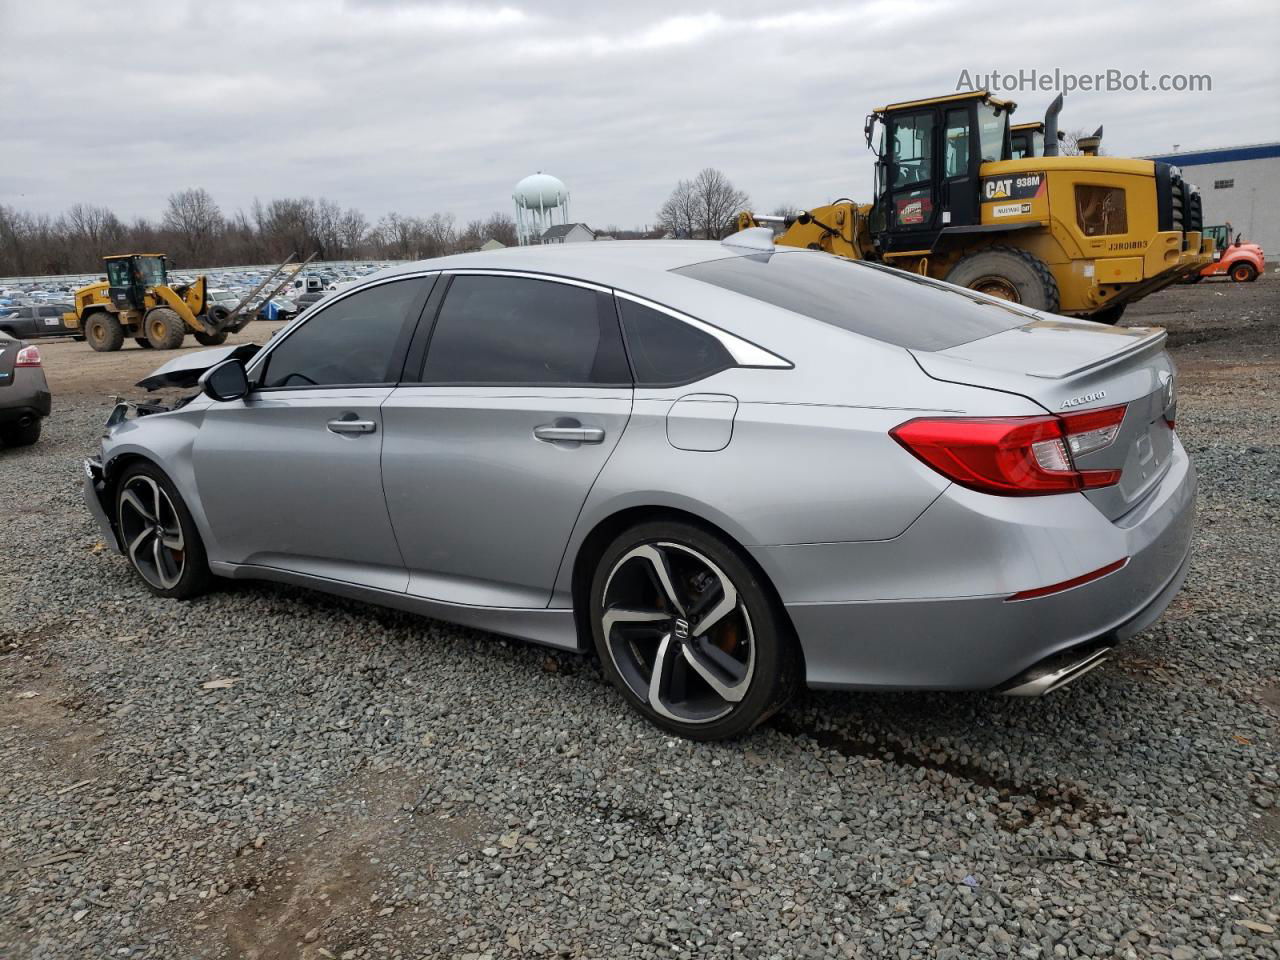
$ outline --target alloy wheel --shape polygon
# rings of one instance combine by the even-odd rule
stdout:
[[[750,616],[737,588],[715,562],[694,548],[671,542],[652,542],[633,547],[616,562],[604,586],[601,617],[604,640],[615,668],[632,692],[661,717],[687,724],[710,723],[729,715],[747,694],[755,671],[756,647]]]
[[[153,478],[137,473],[126,482],[118,497],[118,522],[126,553],[133,565],[148,583],[161,590],[171,590],[180,582],[185,568],[187,552],[180,519],[171,498]]]

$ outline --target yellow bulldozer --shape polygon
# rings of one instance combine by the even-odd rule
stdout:
[[[170,286],[167,259],[164,254],[122,254],[104,258],[107,279],[79,288],[74,295],[74,310],[64,315],[64,324],[73,329],[79,328],[94,351],[112,351],[120,349],[126,336],[132,337],[140,346],[157,349],[177,349],[189,332],[204,346],[217,346],[246,325],[254,315],[241,309],[229,310],[211,303],[207,296],[207,278],[200,276],[190,283]]]
[[[1057,116],[1063,102],[1057,97],[1041,124],[1023,125],[1016,159],[1009,120],[1017,105],[981,90],[888,105],[869,114],[864,130],[868,146],[876,151],[874,199],[868,205],[842,200],[786,218],[739,214],[739,229],[773,224],[779,244],[817,249],[855,259],[869,259],[1047,311],[1117,323],[1126,305],[1197,271],[1211,259],[1213,243],[1203,240],[1199,192],[1173,166],[1155,161],[1096,156],[1058,156]]]

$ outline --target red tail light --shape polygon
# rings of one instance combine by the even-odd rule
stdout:
[[[18,352],[15,363],[15,367],[41,367],[41,356],[37,347],[33,345],[29,345],[24,347]]]
[[[984,418],[917,418],[891,429],[890,435],[920,460],[958,484],[986,493],[1009,496],[1045,495],[1109,486],[1119,482],[1121,470],[1078,470],[1074,458],[1099,450],[1115,440],[1126,409],[1123,405],[1106,409],[1059,416]]]

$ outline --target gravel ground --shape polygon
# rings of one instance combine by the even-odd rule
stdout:
[[[1182,376],[1179,429],[1202,474],[1201,520],[1188,584],[1163,619],[1082,682],[1037,702],[958,694],[807,694],[765,728],[733,745],[701,745],[670,739],[633,716],[590,660],[286,587],[233,584],[188,605],[149,597],[121,559],[104,552],[79,496],[79,459],[95,445],[111,391],[121,391],[159,360],[138,350],[103,358],[72,342],[45,347],[58,408],[36,448],[0,452],[5,519],[0,566],[0,957],[779,957],[1280,957],[1280,627],[1276,533],[1280,504],[1280,276],[1248,286],[1209,282],[1165,292],[1139,305],[1126,321],[1168,325]]]

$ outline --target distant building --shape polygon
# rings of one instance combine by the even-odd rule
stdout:
[[[1276,186],[1280,179],[1280,142],[1182,152],[1148,157],[1180,167],[1185,180],[1199,187],[1203,206],[1203,221],[1206,226],[1231,223],[1234,231],[1243,234],[1243,240],[1260,244],[1271,262],[1280,257],[1280,190]]]
[[[504,249],[506,245],[495,239],[491,238],[479,247],[479,251],[487,251],[500,249]]]
[[[541,236],[541,244],[553,244],[577,242],[587,242],[596,240],[595,233],[585,223],[571,223],[554,225],[546,229]]]

